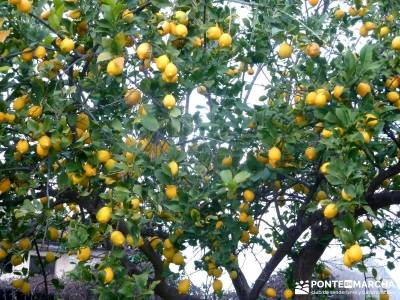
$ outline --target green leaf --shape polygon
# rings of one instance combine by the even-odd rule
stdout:
[[[221,178],[225,185],[229,184],[232,180],[233,176],[231,171],[229,170],[223,170],[225,171],[221,171],[219,174]]]
[[[245,182],[251,175],[252,174],[246,171],[242,171],[240,172],[234,176],[233,180],[238,184]]]
[[[151,131],[157,131],[160,127],[159,123],[156,118],[150,115],[145,115],[141,120],[142,125],[147,129]]]

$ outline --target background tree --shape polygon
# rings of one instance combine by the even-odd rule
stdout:
[[[297,0],[229,1],[190,0],[115,1],[63,0],[45,1],[11,0],[0,2],[1,32],[0,172],[1,266],[17,265],[27,258],[27,251],[43,241],[58,241],[62,250],[76,254],[80,261],[71,277],[96,283],[100,299],[121,298],[143,299],[154,293],[165,299],[198,299],[190,293],[190,278],[185,274],[183,250],[192,247],[200,249],[201,258],[194,264],[212,276],[215,294],[223,293],[221,274],[229,271],[239,299],[247,300],[275,294],[266,284],[279,263],[286,257],[290,260],[284,297],[290,298],[295,280],[310,278],[319,269],[317,262],[333,239],[342,243],[344,265],[366,271],[363,261],[385,242],[389,268],[397,258],[398,212],[389,207],[400,203],[399,178],[399,59],[400,41],[397,15],[400,5],[395,1],[339,1]],[[237,255],[257,245],[273,254],[254,284],[247,281],[239,267]],[[105,249],[106,256],[93,268],[86,263],[95,247]],[[27,273],[12,284],[24,293],[30,293]],[[200,93],[207,103],[207,116],[193,111]],[[179,275],[169,271],[169,264],[181,265]],[[261,98],[254,99],[253,87],[263,88]],[[50,253],[42,260],[43,265],[57,259]]]

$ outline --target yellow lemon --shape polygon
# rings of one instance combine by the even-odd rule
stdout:
[[[170,110],[174,108],[176,104],[176,101],[174,96],[170,94],[166,95],[163,99],[163,104],[166,109]]]
[[[59,46],[61,51],[64,53],[68,53],[72,51],[74,49],[75,45],[74,41],[72,39],[68,38],[64,38],[61,42]]]
[[[90,260],[89,259],[91,255],[91,251],[89,247],[82,247],[78,250],[77,255],[77,257],[80,262],[84,262],[88,260]]]
[[[225,33],[221,35],[218,40],[219,46],[222,48],[226,48],[231,46],[232,44],[232,38],[230,34],[226,33]]]
[[[283,293],[285,299],[292,299],[294,295],[293,291],[290,289],[285,289]],[[308,1],[312,1],[314,0],[310,0]]]
[[[290,57],[292,55],[293,51],[293,49],[288,43],[284,42],[279,47],[278,51],[278,55],[281,59],[285,59]]]
[[[111,219],[112,215],[112,208],[110,207],[102,207],[96,214],[96,219],[98,223],[104,224],[108,223]]]
[[[250,202],[254,201],[255,197],[255,195],[253,191],[249,189],[246,189],[243,194],[243,197],[246,202]]]
[[[18,153],[23,154],[27,153],[29,150],[29,143],[25,140],[19,140],[17,144],[16,145],[16,149]]]
[[[370,127],[373,127],[377,125],[378,123],[378,117],[376,115],[372,114],[366,114],[365,118],[366,120],[366,125]]]
[[[124,245],[125,241],[125,237],[122,232],[121,232],[117,230],[112,232],[110,238],[113,245],[117,247],[122,247]]]
[[[208,39],[213,40],[219,40],[222,34],[222,31],[218,26],[214,26],[209,28],[208,29],[206,34]]]
[[[190,280],[188,279],[183,279],[178,282],[178,286],[177,289],[179,294],[183,295],[187,295],[189,293],[190,287]]]
[[[396,50],[400,50],[400,36],[396,36],[398,37],[395,37],[392,41],[391,45],[392,49]]]
[[[365,97],[367,94],[371,93],[371,88],[369,84],[364,82],[360,82],[357,87],[357,94],[361,96],[361,97]]]
[[[160,72],[164,72],[164,71],[166,67],[170,61],[167,55],[162,55],[156,58],[155,57],[155,61],[156,65]]]
[[[363,255],[361,247],[357,244],[353,244],[347,251],[348,251],[348,255],[352,263],[356,263],[362,260]]]
[[[175,253],[173,257],[172,262],[177,265],[182,265],[186,262],[184,262],[184,258],[182,254],[183,253],[178,252],[176,253]]]
[[[306,47],[306,54],[312,58],[315,58],[319,56],[321,52],[320,47],[317,43],[314,42],[310,44]]]
[[[221,280],[217,279],[216,278],[213,282],[213,287],[214,293],[220,293],[223,287],[223,284]]]
[[[317,156],[317,152],[315,148],[313,147],[309,147],[305,150],[304,154],[306,158],[306,159],[311,161],[315,160]]]
[[[140,44],[136,50],[136,53],[139,58],[139,59],[143,60],[147,59],[151,57],[151,54],[152,48],[150,44],[146,42],[147,43],[144,43]]]
[[[54,227],[50,226],[48,229],[48,236],[51,241],[56,241],[59,237],[59,231]]]
[[[30,48],[26,48],[22,51],[21,58],[24,62],[30,62],[33,58],[33,52]]]
[[[172,175],[172,176],[176,176],[177,175],[179,170],[179,166],[176,161],[172,161],[168,163],[168,166]]]
[[[325,218],[330,219],[334,218],[337,215],[338,211],[338,210],[335,204],[333,203],[331,203],[326,206],[324,210],[324,214]]]
[[[47,150],[52,146],[52,142],[50,138],[46,135],[45,135],[41,137],[40,138],[38,141],[38,145],[43,149]]]
[[[55,261],[56,260],[56,256],[55,256],[54,252],[50,251],[48,252],[47,252],[45,256],[45,260],[47,263],[51,263]]]
[[[107,66],[107,72],[109,76],[117,76],[122,74],[123,73],[124,65],[125,60],[124,57],[117,57],[110,61]]]
[[[34,55],[39,59],[43,59],[46,55],[46,49],[42,46],[38,46],[35,50]]]
[[[233,160],[231,156],[227,156],[225,157],[224,157],[222,161],[222,165],[225,167],[230,167],[232,164]]]
[[[168,199],[173,199],[177,197],[177,187],[174,185],[167,185],[165,188],[165,193]]]
[[[31,249],[32,246],[30,240],[28,238],[25,238],[21,239],[18,243],[18,248],[21,250],[25,251]]]
[[[164,72],[165,76],[169,77],[167,78],[172,78],[176,76],[178,72],[178,70],[175,64],[171,62],[169,62],[166,66]]]
[[[104,275],[104,284],[108,284],[112,281],[114,277],[114,273],[111,267],[107,267],[103,269],[103,270],[105,274]]]
[[[99,162],[104,164],[105,163],[111,158],[111,153],[109,151],[105,150],[100,150],[98,151],[97,152],[97,158],[99,161]]]
[[[268,298],[275,298],[277,294],[275,289],[274,288],[270,288],[270,287],[266,289],[265,292],[265,296]]]

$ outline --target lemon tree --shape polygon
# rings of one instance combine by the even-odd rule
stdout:
[[[225,273],[229,274],[239,300],[248,300],[263,297],[293,297],[294,281],[330,274],[318,261],[333,239],[341,243],[344,266],[369,271],[364,263],[379,247],[386,250],[387,266],[392,269],[397,258],[396,239],[399,234],[398,213],[394,205],[400,204],[399,73],[400,33],[398,15],[400,4],[395,1],[242,0],[230,1],[152,0],[148,1],[84,0],[10,0],[0,2],[0,210],[1,268],[9,272],[28,258],[28,252],[44,242],[57,242],[60,251],[48,253],[40,259],[47,290],[45,264],[52,263],[64,252],[76,257],[78,264],[68,276],[95,284],[99,299],[143,299],[155,294],[165,299],[200,299],[192,294],[190,275],[185,272],[186,252],[196,248],[200,254],[192,264],[212,277],[212,291],[220,296],[226,289],[220,277]],[[257,280],[249,283],[240,268],[238,256],[255,248],[271,254]],[[286,290],[280,295],[268,285],[269,278],[283,259],[288,259]],[[30,294],[29,273],[23,269],[11,285],[25,294]],[[104,254],[96,265],[89,263],[95,249]]]

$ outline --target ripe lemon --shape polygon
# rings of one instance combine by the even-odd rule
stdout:
[[[17,144],[16,145],[16,149],[18,153],[23,154],[27,153],[29,150],[29,143],[25,140],[19,140]]]
[[[225,33],[221,35],[218,40],[219,46],[222,48],[226,48],[231,46],[232,44],[232,38],[230,34],[226,33]]]
[[[343,188],[341,192],[341,198],[342,196],[343,200],[350,201],[354,198],[353,197],[347,193]]]
[[[64,38],[61,42],[59,46],[60,50],[64,53],[68,53],[72,51],[74,49],[75,45],[74,41],[72,39],[68,38]]]
[[[41,116],[43,110],[41,106],[33,105],[35,106],[30,107],[28,111],[28,115],[33,118],[37,118]]]
[[[318,193],[316,195],[316,200],[319,201],[323,200],[328,199],[328,197],[326,193],[324,192],[326,191],[318,191]]]
[[[316,149],[313,147],[309,147],[305,150],[304,154],[307,160],[308,160],[312,161],[316,159],[317,155]]]
[[[28,282],[24,281],[22,284],[20,291],[25,295],[29,295],[30,293],[31,287],[30,289],[30,284]],[[22,1],[24,0],[20,0]]]
[[[122,20],[126,22],[127,23],[132,23],[134,19],[134,15],[132,11],[128,9],[125,9],[122,13]]]
[[[108,284],[112,281],[114,277],[114,273],[111,267],[107,267],[103,269],[103,270],[105,274],[104,275],[104,284]]]
[[[342,95],[344,91],[344,86],[336,85],[338,86],[335,86],[333,91],[333,95],[336,99],[340,100]]]
[[[178,282],[178,286],[177,289],[179,294],[183,295],[187,295],[189,293],[190,287],[190,280],[188,279],[183,279]]]
[[[238,276],[237,271],[233,270],[234,271],[229,272],[229,275],[232,280],[236,280]]]
[[[18,279],[16,279],[12,280],[11,285],[11,286],[17,289],[21,289],[22,286],[24,282],[24,280],[20,278]]]
[[[373,127],[377,125],[378,123],[378,117],[376,115],[372,114],[366,114],[365,118],[366,120],[366,125],[370,127]]]
[[[20,0],[18,4],[17,5],[17,10],[23,13],[25,13],[27,14],[31,12],[32,6],[32,2],[28,0]]]
[[[319,0],[308,0],[308,1],[311,6],[315,6],[318,5]]]
[[[400,36],[396,36],[398,37],[395,37],[392,41],[391,45],[392,49],[396,50],[400,50]]]
[[[107,161],[104,165],[105,169],[110,172],[114,167],[116,165],[117,161],[111,158],[112,159],[107,160]]]
[[[78,250],[77,255],[77,257],[80,262],[84,262],[88,260],[90,260],[89,259],[91,255],[91,251],[89,247],[82,247]]]
[[[315,58],[319,56],[321,52],[320,47],[317,43],[314,42],[310,44],[306,47],[306,54],[312,58]]]
[[[368,132],[364,130],[361,130],[360,133],[363,137],[364,143],[367,144],[370,142],[371,138]]]
[[[131,203],[132,209],[136,210],[139,209],[141,203],[140,200],[141,199],[135,198],[131,200]]]
[[[46,55],[46,49],[42,46],[38,46],[35,50],[34,55],[39,59],[41,59],[45,57]]]
[[[125,103],[129,106],[133,106],[138,104],[141,100],[142,97],[140,91],[136,89],[131,89],[127,91],[124,96]]]
[[[214,293],[220,293],[223,287],[223,284],[221,280],[217,279],[216,278],[213,282],[213,287]]]
[[[268,152],[268,158],[270,162],[276,162],[281,160],[281,153],[280,149],[276,147],[272,147]]]
[[[318,93],[315,99],[315,105],[320,108],[326,107],[324,106],[327,104],[327,100],[326,96],[322,93]]]
[[[241,212],[239,216],[239,221],[243,223],[247,223],[248,221],[248,217],[247,213],[243,212]]]
[[[243,197],[246,202],[250,202],[254,201],[255,197],[255,195],[253,191],[249,189],[246,189],[243,194]]]
[[[98,151],[97,152],[97,158],[99,161],[99,162],[104,164],[105,163],[111,158],[111,153],[109,151],[105,150],[100,150]]]
[[[294,295],[293,291],[290,289],[285,289],[283,293],[285,299],[292,299]],[[313,0],[308,0],[311,1]]]
[[[117,76],[122,74],[123,73],[124,65],[125,60],[124,57],[117,57],[110,61],[107,66],[107,72],[109,76]]]
[[[338,210],[335,204],[333,203],[331,203],[326,206],[324,210],[324,214],[325,218],[330,219],[334,218],[337,215],[338,211]]]
[[[152,47],[151,46],[149,43],[141,43],[136,50],[136,53],[139,58],[139,59],[144,60],[150,58],[151,56]]]
[[[327,129],[323,129],[321,133],[321,136],[326,139],[331,137],[333,134],[333,132],[332,131]]]
[[[169,162],[168,166],[172,175],[172,176],[176,176],[177,175],[179,170],[179,166],[176,161],[173,161]]]
[[[177,187],[174,185],[167,185],[165,188],[165,193],[168,199],[173,199],[177,197]]]
[[[17,97],[13,102],[13,109],[17,111],[18,111],[22,110],[25,106],[26,104],[29,100],[27,96],[28,95],[23,95],[25,96]]]
[[[288,43],[284,42],[279,47],[278,51],[278,55],[281,59],[285,59],[290,57],[292,55],[293,51],[293,49]]]
[[[167,55],[162,55],[156,58],[155,57],[155,61],[156,65],[160,72],[164,72],[164,71],[166,67],[170,61]]]
[[[42,148],[39,143],[38,145],[37,143],[36,149],[36,153],[42,158],[48,156],[49,152],[49,150],[47,149]]]
[[[265,291],[265,296],[268,298],[275,298],[277,294],[275,289],[269,287],[269,289],[268,287]]]
[[[175,64],[171,62],[169,62],[166,66],[164,72],[165,76],[167,76],[169,78],[173,78],[177,75],[178,71],[178,70]]]
[[[174,108],[176,104],[176,101],[174,96],[170,94],[166,95],[163,99],[163,104],[166,109],[170,110]]]
[[[184,25],[188,25],[189,21],[189,17],[188,17],[187,13],[186,13],[183,11],[177,10],[179,11],[176,11],[174,16],[175,18],[179,23]]]
[[[59,231],[55,228],[51,226],[48,229],[48,236],[51,241],[54,241],[58,239],[59,237]]]
[[[12,265],[12,266],[16,266],[20,265],[23,261],[23,260],[22,256],[15,254],[13,254],[10,259],[10,261]]]
[[[364,82],[360,82],[357,87],[357,94],[361,96],[361,97],[365,97],[367,94],[371,93],[371,88],[369,84]]]
[[[208,39],[213,40],[219,40],[223,32],[222,31],[218,26],[214,26],[209,28],[208,29],[206,34]]]
[[[45,260],[47,263],[51,263],[55,261],[56,260],[56,256],[55,256],[54,252],[50,251],[48,252],[47,252],[45,256]]]
[[[174,35],[177,37],[181,38],[185,38],[188,34],[188,30],[186,26],[182,24],[178,24],[175,26]]]
[[[21,58],[24,62],[30,62],[33,58],[33,52],[30,48],[26,48],[22,51]]]
[[[392,102],[393,103],[398,102],[396,101],[400,100],[400,96],[398,92],[394,91],[390,91],[392,92],[387,93],[387,97],[388,101]]]
[[[125,242],[125,237],[122,232],[121,232],[117,230],[111,233],[110,239],[113,245],[117,247],[122,247]]]
[[[317,93],[315,92],[312,92],[308,93],[305,100],[306,104],[311,105],[315,105],[315,101],[317,96]]]
[[[178,253],[175,253],[173,257],[172,262],[177,265],[182,265],[186,262],[184,262],[184,258],[181,252],[176,252]]]
[[[384,26],[380,28],[379,35],[381,37],[386,37],[390,32],[390,31],[389,27],[385,26]]]
[[[201,38],[196,36],[196,38],[195,36],[192,40],[192,45],[194,48],[198,48],[202,46],[203,44],[203,39]]]
[[[95,176],[97,172],[96,173],[96,168],[92,166],[88,163],[85,163],[83,166],[83,168],[85,172],[85,176],[90,177],[91,177]]]
[[[18,243],[18,248],[21,250],[25,251],[31,249],[32,246],[30,240],[28,238],[25,238],[21,239]]]
[[[343,10],[339,9],[335,11],[335,18],[338,20],[340,20],[344,18],[345,14],[345,12]]]
[[[108,223],[111,219],[112,215],[112,208],[110,207],[102,207],[96,214],[96,219],[98,223],[104,224]]]
[[[158,31],[161,36],[164,36],[170,33],[171,33],[171,23],[170,23],[167,21],[163,21],[159,23],[157,27]]]
[[[356,263],[362,260],[363,255],[361,247],[357,244],[353,244],[347,251],[348,251],[348,255],[352,263]]]
[[[222,161],[222,165],[225,167],[230,167],[232,164],[233,160],[231,156],[227,156],[225,157],[224,157]]]
[[[39,138],[41,139],[38,140],[38,144],[39,144],[41,148],[46,150],[50,148],[52,146],[52,142],[50,138],[46,135],[43,136]]]
[[[250,235],[248,231],[243,231],[241,235],[240,242],[241,240],[241,243],[245,244],[249,243],[250,239]]]

